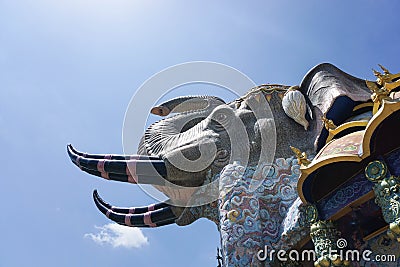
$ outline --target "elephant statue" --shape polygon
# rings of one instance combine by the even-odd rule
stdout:
[[[203,217],[215,222],[221,235],[222,262],[224,266],[272,266],[283,263],[267,254],[267,250],[300,248],[304,239],[310,232],[301,222],[305,205],[298,197],[297,184],[300,174],[300,168],[304,161],[312,159],[324,146],[329,138],[329,129],[323,117],[336,126],[348,121],[371,117],[371,104],[357,110],[360,104],[371,103],[371,91],[365,80],[351,76],[329,63],[324,63],[316,66],[309,71],[298,86],[266,84],[250,89],[247,94],[229,103],[225,103],[222,99],[210,96],[178,97],[153,108],[150,113],[164,117],[147,128],[140,142],[137,155],[97,155],[83,153],[68,145],[67,150],[71,161],[84,172],[110,180],[139,184],[151,184],[168,197],[167,201],[143,207],[122,208],[110,205],[94,190],[93,197],[97,208],[111,220],[119,224],[134,227],[158,227],[170,224],[187,225]],[[302,152],[304,156],[294,154],[291,146]],[[286,266],[299,263],[287,261]],[[211,191],[214,197],[206,197]]]

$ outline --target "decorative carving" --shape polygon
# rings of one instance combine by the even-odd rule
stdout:
[[[305,98],[302,93],[298,90],[299,86],[291,86],[286,92],[283,97],[282,102],[282,106],[286,115],[287,115],[298,123],[303,126],[305,130],[307,130],[309,125],[308,121],[305,117],[307,106]]]
[[[374,191],[376,196],[375,202],[381,207],[383,216],[386,222],[390,224],[389,236],[394,237],[400,242],[400,194],[400,181],[399,177],[390,176],[378,181],[374,187]]]
[[[310,204],[307,204],[299,207],[300,213],[301,215],[299,219],[299,223],[301,227],[307,226],[309,227],[318,220],[318,213],[317,209],[314,205]]]
[[[377,78],[376,82],[366,81],[367,86],[372,92],[371,98],[374,103],[373,114],[376,113],[383,100],[392,98],[388,97],[392,90],[400,86],[400,73],[394,74],[390,73],[388,69],[379,64],[377,65],[383,70],[383,74],[373,69],[373,73]]]
[[[383,70],[383,74],[373,69],[373,72],[377,79],[376,81],[378,85],[385,87],[387,90],[391,90],[395,88],[395,87],[392,86],[396,86],[396,87],[400,85],[399,81],[394,81],[400,78],[400,73],[394,74],[390,73],[390,71],[384,67],[382,65],[378,64],[381,69]]]
[[[365,169],[365,174],[368,180],[373,181],[371,182],[376,182],[380,180],[384,177],[386,176],[387,169],[385,164],[382,162],[378,160],[377,160],[369,163]]]
[[[397,240],[400,244],[400,219],[398,218],[393,222],[389,224],[389,230],[387,231],[387,235],[391,238]]]
[[[339,255],[334,253],[334,251],[337,251],[337,242],[339,238],[340,232],[336,229],[331,221],[319,221],[311,224],[311,230],[310,235],[314,244],[317,257],[317,261],[313,265],[317,267],[340,266],[350,266],[350,262],[341,259]]]
[[[390,99],[389,95],[391,91],[387,91],[385,87],[378,87],[377,83],[369,81],[365,81],[367,86],[372,92],[371,98],[374,103],[373,109],[373,113],[374,115],[377,111],[383,100],[388,99]]]
[[[381,207],[384,220],[389,224],[388,236],[400,242],[400,177],[391,176],[386,178],[387,168],[385,164],[381,161],[376,160],[369,163],[365,169],[365,174],[367,178],[371,181],[375,183],[373,188],[375,195],[375,201],[377,205]]]
[[[308,166],[311,162],[311,161],[307,159],[307,154],[305,152],[301,152],[298,148],[291,146],[290,147],[295,154],[297,158],[299,164],[301,165]]]
[[[329,132],[329,130],[333,130],[337,128],[338,127],[334,124],[332,120],[328,119],[327,118],[323,116],[322,118],[323,124],[324,122],[324,126]]]

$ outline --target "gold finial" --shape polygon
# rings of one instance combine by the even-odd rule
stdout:
[[[386,75],[388,74],[383,74],[379,72],[374,69],[372,69],[374,75],[377,79],[376,78],[376,83],[381,86],[383,86],[385,83],[386,82],[385,75]]]
[[[374,103],[378,103],[377,102],[381,103],[383,99],[389,99],[389,97],[390,91],[386,90],[386,88],[385,87],[379,88],[377,84],[375,82],[367,81],[366,82],[367,87],[372,91],[372,93],[371,98]]]
[[[373,73],[375,77],[379,78],[383,75],[382,74],[374,69],[372,69]]]
[[[382,101],[386,99],[390,99],[389,96],[392,90],[400,86],[400,73],[396,74],[392,74],[389,70],[382,65],[378,64],[382,70],[383,74],[373,69],[373,73],[377,78],[376,82],[366,81],[367,86],[372,92],[371,98],[374,103],[373,110],[373,115],[378,111],[379,107],[382,103]]]
[[[385,67],[380,64],[377,65],[382,69],[385,74],[390,74],[389,70],[385,68]]]
[[[377,81],[378,85],[386,87],[386,89],[390,89],[386,86],[394,82],[395,83],[396,83],[396,79],[400,78],[400,73],[394,74],[391,73],[388,69],[383,66],[379,64],[378,64],[381,69],[382,69],[383,73],[383,74],[373,69],[374,76],[378,77],[377,78],[376,83]],[[399,84],[395,84],[398,85],[395,87],[399,86]],[[391,88],[390,90],[392,90]]]
[[[389,95],[390,93],[384,86],[382,87],[378,87],[379,83],[377,81],[376,83],[371,81],[366,80],[366,84],[367,86],[372,92],[371,98],[374,103],[373,106],[373,114],[376,114],[377,110],[378,112],[379,107],[384,99],[390,99]]]
[[[329,132],[329,130],[333,130],[337,128],[337,127],[333,122],[333,121],[328,119],[324,116],[322,116],[322,120],[324,124],[324,126]]]
[[[311,163],[311,161],[307,159],[307,154],[305,152],[301,152],[298,148],[291,146],[290,147],[291,149],[295,154],[298,160],[298,163],[302,165],[307,166]]]
[[[383,86],[387,92],[388,90],[389,94],[392,90],[400,86],[400,73],[394,74],[390,73],[390,71],[384,67],[382,65],[378,64],[383,71],[384,72],[383,76],[383,80],[384,82]]]
[[[378,83],[371,81],[367,80],[365,81],[368,88],[374,93],[380,90],[380,89],[377,84]]]

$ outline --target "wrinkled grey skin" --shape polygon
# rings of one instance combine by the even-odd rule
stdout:
[[[229,157],[232,153],[230,136],[227,127],[236,128],[240,123],[245,126],[249,140],[235,140],[234,146],[250,148],[249,164],[257,163],[260,152],[261,134],[270,132],[269,127],[274,127],[274,123],[258,121],[248,104],[244,103],[237,108],[234,102],[229,104],[221,104],[210,110],[193,111],[188,113],[182,113],[172,117],[158,121],[147,129],[139,150],[140,154],[154,155],[161,156],[166,163],[169,181],[179,185],[188,186],[199,186],[203,184],[205,175],[210,169],[214,175],[220,172],[223,167],[229,163]],[[311,123],[310,131],[306,131],[286,115],[281,106],[281,99],[274,93],[269,103],[275,120],[276,132],[278,138],[278,145],[276,149],[276,157],[285,157],[292,154],[289,145],[294,145],[303,150],[308,150],[313,147],[313,140],[315,140],[315,122]],[[200,147],[210,144],[217,144],[217,154],[211,165],[205,166],[203,172],[189,173],[176,169],[169,163],[174,156],[181,153],[190,160],[197,160],[200,156]],[[220,121],[225,116],[225,122],[224,128],[219,127],[216,121]],[[190,121],[190,126],[180,131],[184,123]],[[279,144],[286,144],[285,146]]]
[[[190,187],[204,185],[207,174],[216,175],[228,164],[232,151],[229,138],[229,127],[235,127],[240,124],[244,124],[249,140],[238,139],[234,141],[235,147],[248,148],[250,152],[249,165],[257,164],[261,151],[261,135],[267,136],[276,128],[276,145],[275,154],[275,158],[287,158],[293,156],[290,146],[294,146],[310,154],[315,152],[317,141],[323,128],[321,117],[327,113],[338,97],[346,95],[354,101],[366,101],[370,99],[370,93],[363,80],[350,76],[330,64],[325,63],[315,67],[305,76],[301,84],[300,89],[311,108],[313,113],[313,121],[308,117],[310,125],[307,131],[285,114],[281,104],[281,98],[274,92],[268,104],[271,109],[274,121],[266,119],[257,120],[254,114],[255,109],[263,109],[254,97],[246,98],[240,106],[235,102],[225,104],[219,101],[211,100],[207,107],[194,110],[186,110],[174,116],[163,119],[150,126],[146,131],[138,150],[140,154],[161,156],[165,162],[167,171],[167,180],[175,184]],[[182,154],[188,159],[192,161],[200,157],[202,148],[207,148],[202,152],[206,154],[210,144],[217,144],[217,153],[205,158],[213,157],[210,162],[197,162],[201,170],[192,172],[176,168],[172,162]],[[182,225],[190,223],[197,219],[188,213],[188,208],[175,208],[174,212],[179,217],[177,223]],[[231,161],[240,159],[240,154],[236,153]],[[224,128],[219,127],[215,120],[224,124]]]

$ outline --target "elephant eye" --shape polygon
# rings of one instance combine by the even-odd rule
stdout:
[[[215,118],[218,122],[221,122],[226,120],[227,119],[227,115],[223,113],[218,113]]]
[[[221,109],[212,115],[212,128],[213,128],[218,131],[220,131],[227,127],[230,123],[231,119],[230,120],[231,116],[229,116],[232,111],[231,110]]]

